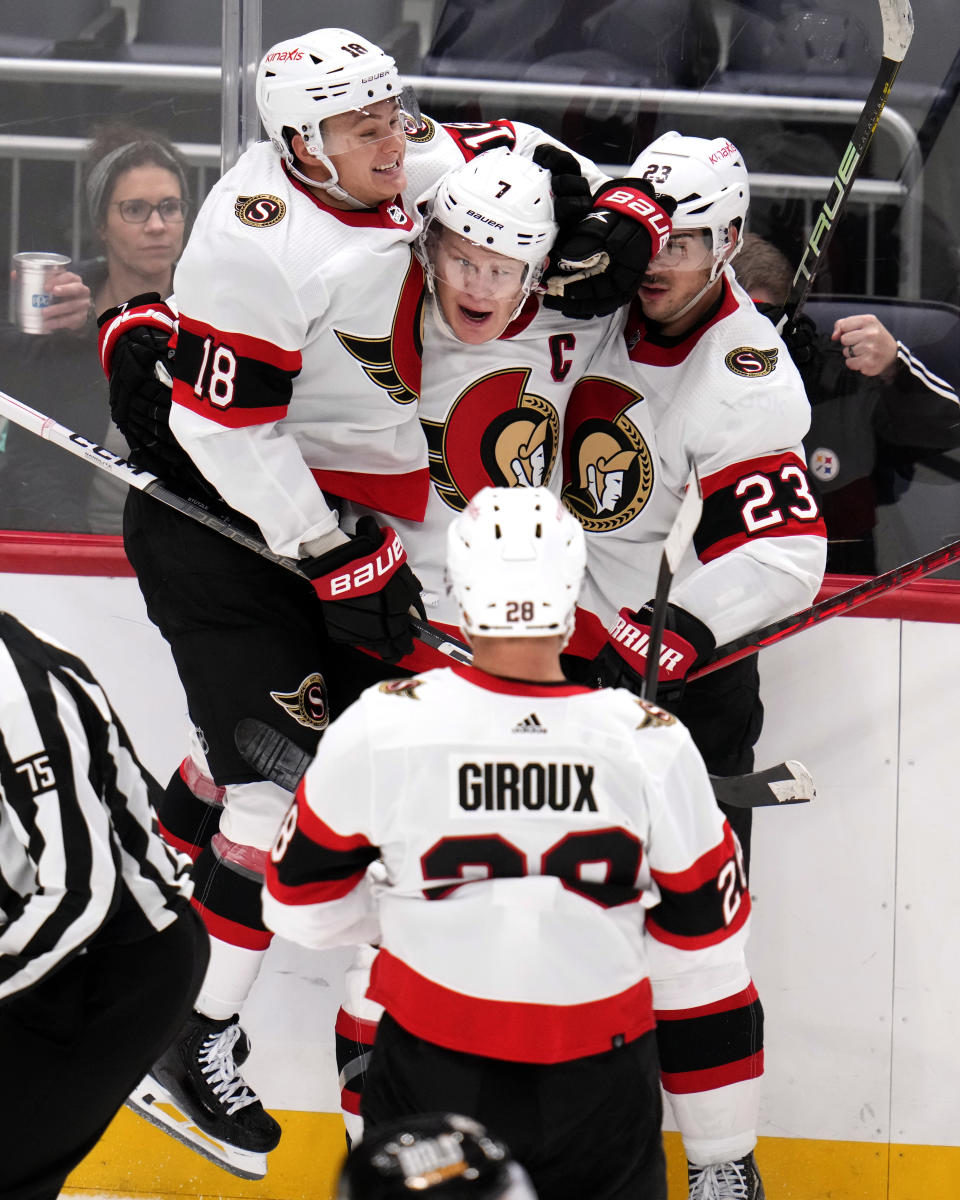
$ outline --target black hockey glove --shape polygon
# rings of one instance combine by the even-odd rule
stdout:
[[[425,618],[420,582],[407,564],[405,551],[398,535],[390,527],[379,527],[373,517],[365,516],[359,520],[350,541],[318,557],[300,560],[300,567],[310,578],[322,603],[326,628],[332,640],[371,651],[386,662],[395,662],[414,648],[409,609],[414,608]]]
[[[814,360],[817,352],[817,329],[813,319],[800,312],[792,320],[786,323],[780,335],[786,346],[795,365],[802,368]],[[783,306],[762,302],[754,302],[758,312],[766,316],[776,327],[784,313]]]
[[[577,159],[569,152],[550,143],[540,143],[535,147],[532,158],[535,163],[550,172],[554,207],[554,219],[560,227],[561,234],[576,225],[590,209],[592,200],[589,181],[583,176]]]
[[[656,198],[651,184],[647,180],[623,178],[602,185],[594,195],[590,210],[569,234],[561,234],[551,256],[553,264],[545,276],[546,294],[544,306],[561,310],[568,317],[583,319],[608,315],[633,299],[650,261],[666,245],[672,228],[670,218],[677,204],[670,196]]]
[[[171,371],[173,352],[167,345],[176,327],[176,316],[157,293],[146,293],[105,311],[98,319],[100,360],[108,379],[111,416],[130,447],[129,460],[204,503],[219,498],[174,437],[168,425],[173,393]]]
[[[689,672],[706,661],[715,648],[715,638],[707,626],[687,611],[672,603],[668,605],[660,652],[656,703],[671,711],[675,711],[682,698]],[[624,687],[642,697],[647,663],[646,655],[653,605],[651,600],[636,612],[623,608],[608,635],[608,640],[595,659],[593,665],[599,687]]]

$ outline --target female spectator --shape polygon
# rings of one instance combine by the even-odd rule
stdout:
[[[95,314],[130,297],[148,291],[171,294],[173,269],[183,246],[188,208],[185,162],[166,138],[128,125],[113,124],[97,129],[86,158],[85,187],[90,228],[100,244],[100,253],[62,273],[52,291],[56,301],[44,310],[45,335],[28,334],[7,323],[0,323],[0,388],[90,438],[101,439],[119,454],[126,450],[110,422],[107,387],[98,361]],[[0,455],[0,524],[1,528],[107,533],[119,533],[125,488],[20,428],[9,427]]]

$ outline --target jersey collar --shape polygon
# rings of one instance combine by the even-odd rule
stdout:
[[[640,299],[636,297],[629,307],[624,333],[630,359],[635,362],[658,366],[674,366],[683,362],[707,331],[720,321],[738,311],[739,303],[730,286],[727,278],[724,274],[721,278],[722,287],[719,299],[702,321],[687,332],[677,337],[666,337],[659,333],[655,325],[648,324],[644,318]]]
[[[332,206],[290,173],[285,163],[281,163],[290,185],[309,199],[317,208],[338,220],[345,225],[356,228],[377,228],[398,229],[408,232],[414,229],[414,222],[408,213],[404,210],[401,197],[397,196],[391,201],[382,201],[376,209],[344,210]]]
[[[490,674],[470,665],[456,664],[450,668],[457,675],[469,683],[485,690],[501,694],[541,697],[559,697],[585,694],[594,690],[588,687],[567,681],[552,683],[542,683],[506,678]]]

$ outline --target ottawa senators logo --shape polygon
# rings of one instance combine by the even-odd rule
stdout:
[[[359,362],[371,382],[387,391],[394,402],[403,406],[419,400],[422,371],[424,272],[418,260],[412,255],[394,316],[390,335],[382,338],[371,338],[334,330],[337,337],[349,354]]]
[[[328,726],[330,718],[325,682],[321,674],[313,673],[305,678],[296,691],[291,693],[270,692],[270,697],[296,721],[307,728],[323,730]]]
[[[404,124],[404,131],[407,142],[422,144],[430,141],[434,138],[436,131],[436,125],[430,118],[421,115],[420,124],[416,124],[412,118],[406,117]]]
[[[735,374],[742,377],[761,377],[770,374],[776,366],[779,354],[779,350],[775,348],[761,350],[749,347],[740,347],[726,354],[724,361],[728,369]]]
[[[644,508],[653,490],[654,472],[652,455],[640,431],[625,414],[628,409],[643,399],[640,394],[614,381],[589,376],[579,381],[572,392],[566,413],[563,452],[564,481],[562,495],[565,505],[590,532],[614,530],[629,522]]]
[[[286,214],[286,203],[277,196],[266,194],[259,194],[254,196],[238,196],[235,202],[235,214],[243,224],[256,228],[266,228],[278,224]]]
[[[416,694],[416,689],[422,685],[422,680],[415,678],[403,678],[386,681],[380,684],[378,689],[382,694],[404,696],[413,700],[419,700],[420,697]]]
[[[666,710],[648,701],[638,698],[634,701],[643,711],[643,717],[636,729],[655,728],[676,724],[676,718]]]
[[[462,512],[471,497],[484,486],[545,486],[550,480],[558,454],[560,427],[559,413],[546,399],[525,390],[531,374],[530,368],[513,368],[490,373],[470,384],[453,403],[444,422],[421,421],[427,437],[431,480],[438,495],[451,509]]]

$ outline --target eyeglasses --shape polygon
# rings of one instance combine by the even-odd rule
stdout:
[[[188,202],[179,198],[167,197],[155,205],[144,199],[129,199],[113,203],[118,207],[122,220],[128,223],[145,223],[156,210],[164,223],[183,223],[189,207]]]

